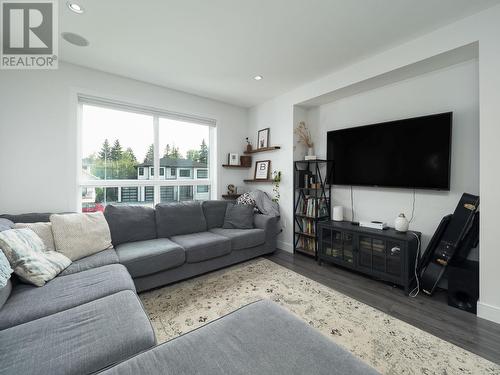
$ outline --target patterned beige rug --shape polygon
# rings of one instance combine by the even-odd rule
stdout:
[[[190,280],[141,294],[141,298],[152,322],[159,342],[163,342],[207,323],[253,301],[265,298],[275,301],[384,374],[440,374],[500,374],[500,366],[390,316],[263,258],[254,260]]]

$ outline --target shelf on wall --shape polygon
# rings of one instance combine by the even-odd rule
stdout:
[[[261,152],[265,152],[270,151],[277,150],[281,148],[280,146],[272,146],[270,147],[261,148],[250,150],[252,151],[244,151],[244,154],[252,154]]]
[[[274,179],[244,179],[246,180],[242,180],[246,183],[270,183],[274,182]]]
[[[246,169],[251,168],[251,166],[235,165],[223,164],[222,167],[225,168],[229,168],[242,169]]]
[[[242,195],[243,194],[224,194],[223,193],[222,198],[227,199],[236,199]]]

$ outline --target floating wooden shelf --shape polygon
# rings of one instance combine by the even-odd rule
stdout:
[[[253,179],[243,180],[243,182],[258,182],[256,183],[260,182],[264,183],[269,182],[274,182],[274,180],[270,178],[271,179],[265,180],[256,180],[252,178]]]
[[[246,183],[270,183],[274,182],[274,179],[244,179],[246,180],[242,180]]]
[[[222,167],[225,168],[229,168],[242,169],[246,169],[251,168],[251,166],[235,165],[223,164]]]
[[[243,194],[225,194],[221,196],[223,197],[221,198],[228,199],[236,199],[242,195]]]
[[[281,148],[280,146],[272,146],[270,147],[261,148],[250,150],[252,151],[244,151],[244,154],[252,154],[262,152],[277,150]]]

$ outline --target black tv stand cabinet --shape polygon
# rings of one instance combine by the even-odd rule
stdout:
[[[380,230],[362,227],[346,222],[323,221],[318,224],[319,239],[318,254],[318,263],[327,262],[360,272],[381,280],[403,287],[407,296],[415,280],[414,270],[418,247],[417,235],[420,240],[421,232],[414,232],[401,233],[391,228]]]

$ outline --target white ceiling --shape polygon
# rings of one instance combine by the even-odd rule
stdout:
[[[61,39],[60,55],[64,61],[243,106],[255,105],[329,73],[362,58],[393,46],[491,6],[499,4],[500,0],[179,0],[75,0],[86,9],[82,16],[69,11],[63,0],[60,3],[60,32],[76,32],[90,41],[90,46],[83,48],[74,46]],[[252,79],[258,73],[265,78],[259,82]]]

